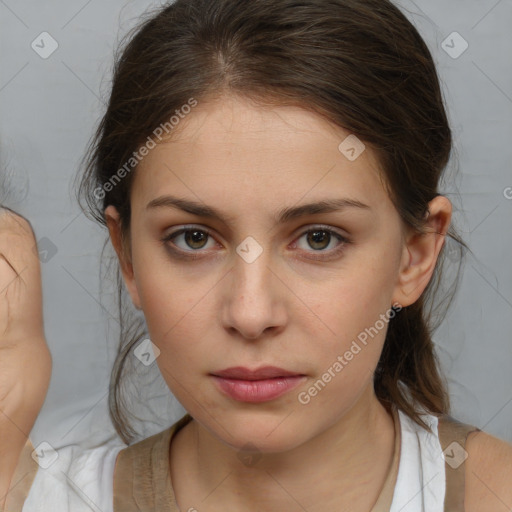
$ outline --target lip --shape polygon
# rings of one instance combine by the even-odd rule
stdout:
[[[265,366],[252,370],[245,367],[237,366],[214,372],[212,372],[212,375],[229,379],[252,380],[259,380],[270,379],[280,377],[295,377],[303,374],[286,370],[275,366]]]
[[[267,366],[252,370],[242,367],[233,367],[210,374],[222,392],[234,400],[245,402],[258,403],[272,400],[281,396],[299,385],[306,379],[306,375],[285,370],[281,368],[271,366]]]

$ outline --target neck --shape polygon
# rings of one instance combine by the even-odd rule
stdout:
[[[233,510],[258,511],[276,511],[298,509],[315,510],[327,506],[335,506],[337,510],[370,510],[377,499],[390,467],[393,454],[395,432],[391,415],[376,398],[371,385],[352,408],[337,421],[313,438],[293,449],[285,452],[258,454],[258,460],[252,465],[247,465],[242,462],[238,451],[221,441],[196,421],[192,421],[176,435],[171,452],[171,472],[173,466],[180,469],[171,474],[178,504],[182,510],[188,510],[184,487],[177,484],[183,481],[180,476],[187,475],[189,495],[196,496],[195,506],[200,510],[231,510],[225,504],[232,504]],[[197,495],[205,497],[203,504],[197,502]],[[361,493],[361,485],[365,485],[365,492]]]

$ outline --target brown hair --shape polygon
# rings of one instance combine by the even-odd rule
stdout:
[[[428,48],[416,29],[398,8],[386,0],[179,0],[147,16],[128,36],[116,60],[111,94],[107,110],[90,144],[78,193],[80,204],[92,218],[105,226],[104,209],[112,204],[120,211],[124,241],[129,239],[130,217],[130,190],[136,166],[110,187],[105,186],[157,128],[192,98],[200,102],[229,93],[263,105],[298,105],[320,115],[353,133],[377,152],[390,196],[405,225],[422,232],[429,201],[439,194],[438,185],[451,153],[452,140],[436,69]],[[431,334],[436,313],[432,299],[441,281],[442,256],[427,289],[416,303],[403,309],[390,321],[384,347],[374,378],[375,391],[381,401],[394,403],[419,424],[428,429],[420,417],[421,407],[432,413],[449,412],[449,397],[440,374]],[[118,293],[121,328],[119,352],[112,372],[110,402],[111,417],[119,434],[129,443],[135,433],[129,426],[121,385],[125,364],[134,346],[143,334],[129,311],[120,273],[117,268]],[[464,245],[452,230],[448,233],[460,248]]]

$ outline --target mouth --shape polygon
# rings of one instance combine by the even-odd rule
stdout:
[[[257,403],[273,400],[283,395],[305,381],[307,375],[296,372],[285,370],[281,368],[270,366],[266,366],[253,370],[243,367],[234,367],[219,371],[213,372],[210,374],[216,383],[222,393],[237,401]]]

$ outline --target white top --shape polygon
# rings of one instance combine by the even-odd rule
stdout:
[[[401,450],[397,481],[395,487],[392,504],[389,512],[444,512],[444,498],[446,490],[445,471],[445,461],[443,456],[438,434],[438,417],[428,414],[423,414],[422,419],[430,426],[433,433],[429,433],[412,420],[404,413],[399,410],[401,433]]]
[[[51,510],[61,512],[113,512],[113,476],[115,462],[118,452],[126,446],[118,439],[112,439],[100,447],[84,450],[75,445],[60,448],[57,452],[58,458],[48,467],[39,469],[23,508],[23,512],[47,512]],[[429,433],[410,419],[405,413],[399,411],[401,434],[401,452],[397,479],[390,512],[444,512],[445,480],[445,464],[438,435],[438,418],[429,414],[422,414],[424,421],[431,426],[433,434]]]

